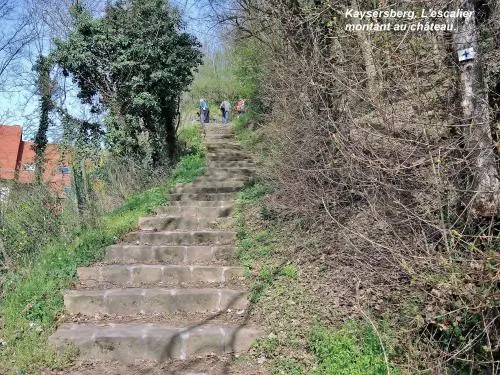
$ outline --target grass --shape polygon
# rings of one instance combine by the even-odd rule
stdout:
[[[314,354],[317,360],[316,367],[309,373],[312,375],[378,375],[397,374],[397,371],[385,362],[383,351],[380,344],[379,338],[371,327],[355,321],[348,321],[341,329],[337,330],[328,329],[322,326],[313,328],[309,340],[309,345],[310,349]]]
[[[6,275],[2,287],[2,304],[0,308],[2,318],[0,362],[0,372],[4,371],[14,373],[36,372],[43,368],[64,368],[75,354],[71,350],[61,355],[55,352],[47,343],[48,337],[53,333],[63,308],[63,290],[70,288],[75,279],[77,267],[89,265],[102,258],[106,247],[116,242],[121,236],[137,227],[137,221],[140,216],[152,212],[154,208],[168,203],[167,193],[174,185],[191,181],[197,176],[203,174],[204,162],[204,148],[197,128],[186,129],[182,136],[189,144],[191,153],[181,157],[172,174],[170,179],[159,186],[136,194],[128,198],[124,205],[101,218],[96,226],[75,233],[69,241],[59,238],[55,238],[41,250],[40,254],[28,264]]]

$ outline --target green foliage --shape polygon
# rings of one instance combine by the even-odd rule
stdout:
[[[283,277],[284,276],[295,279],[298,277],[298,272],[297,268],[293,265],[289,264],[291,265],[286,265],[281,268],[280,273]]]
[[[211,107],[212,113],[218,112],[218,107],[222,100],[229,100],[234,109],[238,100],[244,98],[248,99],[247,106],[260,113],[262,106],[260,102],[260,82],[263,76],[262,65],[264,58],[259,49],[255,48],[254,41],[241,39],[233,41],[222,50],[207,54],[202,65],[196,75],[188,94],[184,96],[183,107],[185,111],[194,113],[198,107],[199,98],[207,99]]]
[[[239,142],[247,148],[256,149],[258,144],[262,142],[262,136],[257,132],[253,130],[254,124],[257,124],[259,121],[259,115],[254,108],[251,107],[251,110],[247,112],[242,114],[236,121],[234,127],[236,136]],[[252,106],[252,103],[249,104]]]
[[[193,109],[197,109],[200,98],[206,99],[212,111],[215,111],[223,100],[229,100],[234,105],[241,96],[241,89],[228,55],[224,51],[216,53],[211,57],[205,57],[204,61],[195,76],[193,83],[191,84],[189,93],[185,97],[185,106],[189,106]]]
[[[109,111],[105,123],[108,144],[119,154],[145,154],[140,138],[146,139],[150,147],[153,160],[157,164],[164,160],[166,153],[172,158],[175,153],[176,143],[174,121],[177,115],[180,96],[192,80],[193,69],[201,63],[201,53],[198,49],[199,44],[193,36],[180,32],[181,24],[178,16],[167,0],[133,0],[108,3],[103,18],[93,19],[90,13],[80,8],[74,10],[75,26],[67,40],[56,40],[56,49],[53,54],[56,62],[73,76],[80,89],[80,97],[84,103],[91,104],[96,112]]]
[[[315,354],[317,361],[316,369],[311,372],[311,375],[386,375],[388,370],[380,344],[379,339],[371,327],[363,325],[355,321],[350,321],[343,326],[340,330],[331,330],[321,326],[313,328],[309,341],[310,350]],[[395,369],[390,368],[393,375],[398,373]]]
[[[36,178],[38,183],[42,183],[44,160],[44,153],[48,142],[47,133],[50,123],[50,113],[54,106],[52,99],[52,94],[54,83],[50,76],[52,65],[51,59],[44,56],[40,55],[35,66],[35,69],[38,76],[37,79],[37,87],[40,97],[40,120],[39,125],[34,142],[34,148],[36,155],[36,164],[37,168],[36,173]]]
[[[266,57],[263,53],[263,49],[257,46],[254,40],[246,39],[248,40],[241,39],[236,42],[234,48],[231,52],[231,59],[234,66],[235,74],[240,84],[240,96],[251,100],[255,104],[259,104],[260,94],[260,85],[264,75],[264,71],[263,68]],[[254,105],[255,110],[256,109],[261,107],[258,105]]]
[[[0,371],[28,371],[33,372],[47,366],[58,368],[64,366],[71,356],[71,352],[61,356],[55,353],[46,343],[49,336],[53,333],[58,315],[63,306],[63,290],[70,288],[75,278],[77,267],[89,265],[103,257],[105,247],[116,242],[119,237],[136,227],[139,216],[149,213],[157,206],[167,204],[167,194],[176,183],[191,181],[203,171],[204,161],[202,154],[192,154],[181,157],[169,180],[154,188],[130,196],[123,206],[100,218],[94,227],[76,228],[72,233],[65,236],[55,236],[48,233],[45,243],[41,243],[31,255],[31,261],[2,276],[2,301],[0,312],[4,322],[0,334],[2,349],[0,353]],[[200,133],[188,131],[192,139],[199,143]],[[18,251],[24,251],[21,246]]]
[[[47,186],[41,185],[32,186],[20,185],[11,185],[8,204],[4,204],[0,205],[0,236],[3,240],[8,259],[3,259],[3,254],[0,254],[2,263],[18,264],[38,253],[42,247],[56,235],[60,233],[61,219],[58,213],[58,208],[61,204]]]
[[[282,374],[291,375],[301,375],[305,374],[305,369],[303,365],[290,358],[281,358],[278,362],[277,370],[273,371],[273,375],[278,375]]]

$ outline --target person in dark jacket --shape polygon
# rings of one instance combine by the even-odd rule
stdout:
[[[231,109],[231,105],[230,105],[229,101],[225,100],[220,104],[220,108],[222,116],[222,121],[223,123],[227,123],[229,120],[229,113]]]

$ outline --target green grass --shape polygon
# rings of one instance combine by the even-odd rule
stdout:
[[[322,326],[314,327],[309,338],[309,345],[310,349],[314,354],[317,360],[316,369],[310,372],[311,375],[377,375],[398,374],[397,370],[386,364],[382,348],[379,339],[371,327],[360,323],[356,321],[349,321],[339,330],[328,329]]]
[[[94,227],[75,233],[69,241],[57,238],[42,248],[40,254],[28,264],[7,274],[2,285],[2,304],[0,308],[3,323],[0,333],[0,372],[5,371],[14,373],[35,372],[45,367],[58,368],[66,366],[74,354],[71,350],[63,355],[57,353],[47,345],[48,338],[54,331],[56,322],[63,307],[63,290],[70,288],[75,279],[77,267],[89,265],[103,257],[106,246],[113,244],[124,234],[136,228],[139,216],[153,212],[154,208],[168,203],[167,193],[174,185],[191,181],[197,176],[203,174],[204,162],[204,148],[197,129],[188,129],[183,136],[189,144],[191,153],[180,158],[169,180],[156,187],[129,197],[123,206],[100,218],[99,223]]]
[[[252,125],[258,121],[258,114],[250,111],[243,114],[238,118],[234,119],[234,128],[236,137],[243,146],[247,148],[256,148],[257,144],[261,143],[263,139],[261,134],[251,129]]]

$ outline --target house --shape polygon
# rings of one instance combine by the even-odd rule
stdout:
[[[22,128],[19,126],[4,126],[0,125],[0,179],[6,180],[10,180],[14,179],[19,162],[18,158],[22,142]]]
[[[33,142],[22,140],[22,128],[19,126],[12,126],[0,125],[0,180],[14,180],[23,183],[28,183],[33,182],[35,175],[35,163],[36,155],[33,149]],[[44,170],[43,179],[54,191],[61,192],[71,190],[71,172],[68,166],[68,157],[60,152],[57,144],[48,144],[45,151],[44,160]]]

